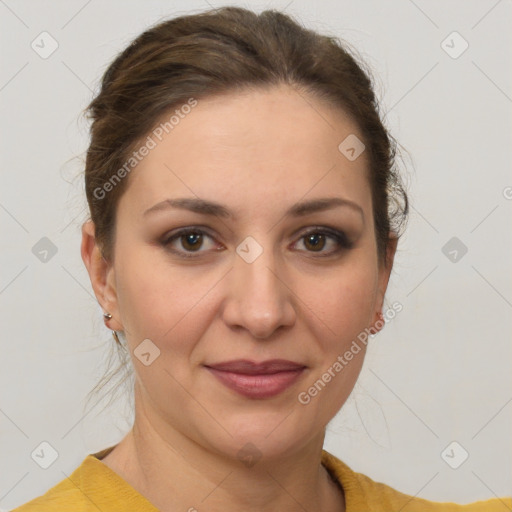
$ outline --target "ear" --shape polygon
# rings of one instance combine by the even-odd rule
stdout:
[[[81,257],[87,269],[94,292],[97,299],[104,312],[112,315],[111,320],[104,320],[110,330],[123,331],[123,326],[121,322],[119,313],[114,270],[112,264],[105,260],[97,243],[95,236],[95,227],[93,222],[89,220],[82,225]]]
[[[379,268],[377,288],[377,295],[375,303],[374,318],[373,322],[372,333],[376,333],[382,329],[384,324],[381,314],[383,306],[385,294],[388,286],[390,275],[392,270],[398,242],[398,238],[395,232],[390,232],[389,237],[389,241],[386,250],[386,262],[379,262]]]

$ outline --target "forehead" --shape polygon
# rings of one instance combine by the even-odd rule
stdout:
[[[285,206],[304,197],[319,195],[340,195],[360,203],[362,207],[368,206],[369,192],[365,152],[353,162],[340,151],[339,146],[348,136],[362,138],[358,127],[342,110],[320,102],[310,95],[288,86],[281,86],[268,89],[247,91],[198,99],[194,107],[181,110],[178,106],[164,116],[149,135],[153,147],[131,173],[128,187],[121,201],[135,200],[142,209],[148,208],[158,200],[185,195],[211,199],[232,206],[235,211],[248,214],[252,202],[257,202],[260,208],[263,199],[269,207],[277,203]],[[176,110],[179,115],[175,115],[172,124],[168,121]]]

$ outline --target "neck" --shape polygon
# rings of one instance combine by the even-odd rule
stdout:
[[[138,408],[133,428],[119,444],[102,461],[163,512],[178,510],[197,511],[203,510],[228,512],[238,510],[265,512],[284,510],[291,511],[317,510],[324,512],[345,511],[343,491],[331,478],[321,461],[324,432],[299,450],[275,460],[260,460],[252,466],[206,449],[183,434],[153,417],[149,420],[143,409]]]

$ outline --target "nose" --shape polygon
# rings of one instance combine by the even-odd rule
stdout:
[[[296,312],[294,306],[294,295],[286,281],[282,264],[276,268],[275,259],[271,250],[264,250],[256,259],[250,263],[236,253],[233,266],[227,277],[227,294],[223,314],[224,321],[232,328],[246,329],[255,339],[268,339],[280,328],[291,327],[296,321]]]

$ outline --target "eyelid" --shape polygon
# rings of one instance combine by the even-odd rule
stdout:
[[[212,237],[213,238],[214,236],[208,227],[200,225],[188,225],[166,232],[163,237],[162,236],[163,240],[167,240],[176,236],[184,233],[193,232],[197,231]]]
[[[351,241],[347,234],[345,230],[328,225],[313,225],[309,227],[304,230],[300,230],[297,232],[301,237],[306,235],[310,233],[315,233],[320,232],[326,234],[330,234],[331,236],[343,238],[347,243],[351,243]]]

